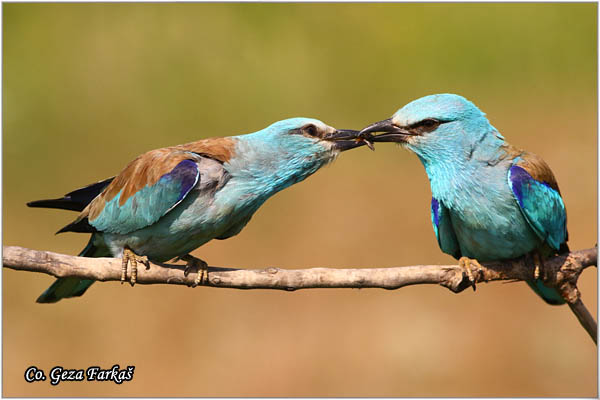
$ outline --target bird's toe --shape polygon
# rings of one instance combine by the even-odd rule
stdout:
[[[476,290],[476,280],[473,274],[472,266],[475,266],[477,269],[477,273],[479,273],[483,267],[481,265],[476,259],[471,259],[467,257],[461,257],[458,262],[460,267],[463,268],[472,286],[474,291]]]
[[[121,283],[125,283],[126,279],[128,264],[131,264],[131,270],[130,283],[133,287],[137,281],[137,264],[140,263],[146,266],[146,270],[150,268],[149,263],[147,256],[140,256],[136,254],[129,248],[125,248],[123,252],[122,263],[122,268]]]
[[[208,281],[208,264],[203,260],[193,256],[189,254],[177,258],[180,260],[186,261],[186,266],[184,270],[184,276],[187,277],[190,272],[195,272],[197,275],[194,281],[191,285],[191,287],[195,287],[204,283]]]

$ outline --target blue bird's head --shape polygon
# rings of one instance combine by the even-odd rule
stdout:
[[[371,124],[361,131],[360,136],[366,139],[376,142],[397,142],[417,154],[426,166],[429,162],[459,161],[470,157],[477,146],[484,145],[498,145],[503,142],[503,137],[489,122],[483,113],[471,102],[461,96],[453,94],[437,94],[423,97],[413,101],[397,111],[391,118]],[[374,132],[384,132],[384,135],[370,136]]]
[[[365,144],[372,146],[369,142],[358,137],[358,131],[350,130],[338,130],[318,120],[309,118],[292,118],[276,122],[264,129],[250,134],[237,136],[238,141],[236,154],[243,154],[243,157],[235,157],[228,162],[237,170],[252,176],[254,180],[260,181],[271,190],[279,191],[306,178],[323,166],[334,160],[340,152],[359,147]]]
[[[312,154],[324,152],[329,152],[336,155],[340,152],[361,146],[367,142],[358,138],[358,131],[352,130],[339,130],[327,125],[318,119],[297,117],[283,120],[274,123],[262,130],[245,136],[252,140],[257,140],[268,146],[271,146],[281,151],[288,152],[292,151],[307,152]]]

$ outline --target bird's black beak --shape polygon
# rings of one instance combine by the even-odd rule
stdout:
[[[365,145],[367,145],[371,150],[375,150],[370,140],[359,136],[360,132],[353,130],[347,130],[341,129],[334,132],[325,136],[323,139],[333,142],[335,150],[344,151]]]
[[[405,142],[407,137],[414,135],[407,130],[394,124],[391,118],[371,124],[359,132],[359,138],[373,142]],[[383,132],[384,134],[374,136],[372,133],[376,133],[378,132]]]

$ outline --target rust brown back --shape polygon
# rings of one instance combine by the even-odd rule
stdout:
[[[183,160],[191,158],[190,152],[204,155],[224,163],[228,161],[234,154],[235,141],[231,138],[210,138],[181,145],[153,150],[139,156],[128,164],[102,192],[83,210],[78,219],[87,217],[92,222],[102,211],[106,203],[112,199],[120,192],[119,205],[121,206],[133,195],[146,186],[152,186],[164,175],[168,173]]]

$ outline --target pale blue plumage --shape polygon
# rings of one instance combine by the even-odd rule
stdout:
[[[126,245],[155,261],[165,261],[190,252],[214,238],[224,239],[239,233],[258,209],[269,197],[293,184],[303,180],[334,159],[337,153],[324,143],[299,135],[290,135],[289,131],[310,123],[325,126],[321,121],[303,118],[296,118],[279,122],[265,129],[252,134],[235,136],[235,153],[244,156],[233,158],[222,164],[208,158],[198,161],[201,173],[200,184],[182,201],[181,205],[147,228],[124,234],[107,232],[102,235],[105,244],[115,256],[119,256]]]
[[[260,206],[270,197],[287,187],[303,180],[334,159],[342,151],[360,146],[365,143],[356,140],[356,131],[339,131],[317,120],[308,118],[293,118],[277,122],[258,132],[224,138],[215,138],[147,152],[134,160],[116,177],[70,193],[63,198],[29,203],[30,206],[63,208],[82,211],[78,218],[60,231],[92,232],[92,239],[81,255],[122,257],[125,249],[156,262],[163,262],[189,253],[212,239],[226,239],[240,232]],[[39,298],[38,302],[55,302],[62,298],[81,295],[93,281],[80,281],[70,278],[58,280]]]
[[[567,239],[565,208],[553,175],[541,158],[510,146],[474,104],[458,95],[442,94],[423,97],[408,104],[396,112],[391,119],[376,123],[364,129],[363,133],[388,132],[372,140],[398,142],[416,154],[422,162],[429,178],[432,192],[431,220],[441,250],[458,258],[463,256],[484,261],[510,259],[522,256],[536,250],[545,255],[559,251]],[[536,282],[534,289],[550,304],[563,303],[558,293]]]

